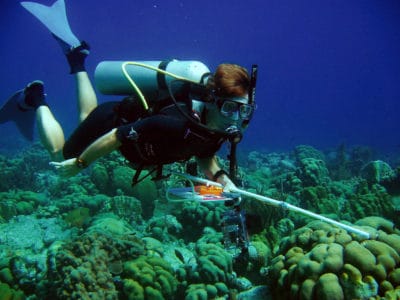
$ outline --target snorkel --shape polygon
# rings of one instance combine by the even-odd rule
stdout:
[[[254,107],[253,111],[253,113],[256,107],[255,96],[257,80],[258,66],[259,65],[253,64],[252,66],[250,78],[250,83],[248,95],[248,104]],[[252,117],[252,115],[250,115],[246,122],[243,123],[243,126],[247,127]]]
[[[252,106],[253,108],[251,115],[249,115],[248,119],[242,121],[242,130],[246,129],[253,115],[254,109],[256,108],[255,97],[257,78],[258,65],[254,64],[253,63],[250,78],[250,82],[248,94],[248,104]],[[241,141],[230,140],[231,145],[230,149],[230,153],[228,157],[230,162],[229,169],[229,175],[231,179],[237,185],[243,185],[238,176],[238,169],[236,151],[237,153],[237,144]]]

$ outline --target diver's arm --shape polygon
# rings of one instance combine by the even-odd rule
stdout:
[[[222,171],[222,169],[219,165],[217,159],[218,158],[214,155],[215,156],[204,158],[196,158],[200,169],[205,175],[205,176],[211,180],[214,180],[224,186],[224,190],[227,191],[231,190],[236,187],[235,185],[227,175],[225,172],[221,172],[221,174],[215,178],[215,175],[220,171]]]
[[[221,168],[218,163],[217,161],[217,157],[215,155],[213,156],[204,158],[200,158],[196,157],[196,159],[198,163],[200,169],[205,175],[208,179],[212,180],[215,173],[222,169]]]
[[[121,142],[118,139],[116,134],[117,130],[116,128],[112,129],[112,130],[100,137],[94,142],[87,147],[77,159],[79,159],[89,165],[93,162],[99,158],[108,154],[117,149],[121,146]]]
[[[114,150],[118,149],[121,145],[121,143],[118,139],[116,133],[118,129],[114,129],[100,137],[86,148],[79,157],[66,160],[62,162],[51,162],[50,164],[56,168],[59,172],[61,176],[68,177],[73,176],[77,174],[84,168],[88,166],[96,160],[101,157],[108,154]]]

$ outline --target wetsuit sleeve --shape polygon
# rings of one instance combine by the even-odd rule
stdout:
[[[220,149],[222,144],[217,144],[212,147],[207,148],[206,150],[202,151],[196,155],[197,158],[202,159],[213,157],[219,150]]]

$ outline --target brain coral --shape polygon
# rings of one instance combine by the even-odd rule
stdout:
[[[400,286],[400,231],[389,225],[390,221],[377,217],[358,221],[361,226],[371,234],[371,239],[365,240],[355,236],[351,236],[341,229],[335,228],[318,221],[313,222],[304,227],[298,229],[290,236],[283,239],[277,256],[273,259],[270,271],[271,284],[277,287],[274,291],[276,299],[367,299],[371,297],[389,297],[398,293]]]

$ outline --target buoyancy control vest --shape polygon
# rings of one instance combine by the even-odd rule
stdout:
[[[107,95],[131,95],[136,93],[142,103],[143,107],[146,111],[152,111],[148,108],[156,106],[157,102],[170,96],[176,104],[175,95],[180,93],[186,87],[188,82],[192,84],[192,90],[197,89],[196,93],[198,95],[204,92],[205,80],[211,73],[208,67],[201,62],[197,61],[187,61],[172,60],[168,61],[104,61],[99,64],[95,71],[95,83],[100,92]],[[231,176],[233,180],[236,178],[237,169],[236,158],[236,146],[237,142],[234,134],[219,132],[231,141],[231,154],[229,155]],[[253,64],[251,76],[251,85],[249,91],[249,103],[254,103],[254,95],[256,82],[257,66]],[[158,173],[162,172],[162,166],[159,166]],[[205,125],[198,125],[204,129],[207,129]],[[183,115],[186,114],[176,105]],[[138,178],[134,178],[133,183],[136,183]],[[137,176],[141,172],[137,172]]]
[[[166,99],[176,99],[181,102],[179,95],[187,93],[186,89],[188,83],[202,84],[204,80],[210,73],[209,68],[201,62],[197,61],[187,61],[171,60],[169,61],[104,61],[98,64],[95,71],[95,84],[97,88],[102,94],[111,95],[132,95],[141,100],[143,107],[148,115],[156,114],[166,105],[171,105],[172,102],[166,101]],[[137,183],[140,172],[145,164],[134,167],[137,171],[133,180],[133,184]],[[190,99],[186,98],[185,105],[190,111],[191,107]],[[157,169],[159,174],[162,170],[162,165],[158,164]],[[160,173],[157,177],[161,177]]]

